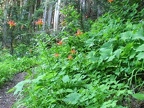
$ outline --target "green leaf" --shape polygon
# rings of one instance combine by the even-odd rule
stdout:
[[[144,52],[140,52],[136,57],[138,58],[138,60],[144,59]]]
[[[107,59],[108,62],[113,60],[115,57],[115,55],[111,55],[113,56],[110,56],[108,60]]]
[[[37,83],[42,79],[44,78],[45,74],[41,75],[40,74],[37,78],[32,80],[33,83]]]
[[[132,39],[135,40],[139,39],[144,40],[144,36],[143,31],[144,33],[143,29],[139,29],[141,30],[137,32],[137,33],[133,35]]]
[[[94,39],[92,37],[90,40],[89,38],[86,42],[86,46],[91,47],[94,45]]]
[[[69,82],[69,80],[70,80],[68,75],[64,75],[66,76],[63,76],[62,81],[65,83]]]
[[[144,93],[135,93],[137,94],[133,94],[132,96],[137,99],[140,100],[144,100]]]
[[[23,87],[26,83],[30,83],[32,81],[30,80],[25,80],[20,82],[14,87],[15,89],[14,95],[15,95],[22,92]]]
[[[133,34],[131,31],[126,31],[128,32],[121,33],[121,39],[125,41],[126,40],[131,39],[131,38]]]
[[[94,63],[98,60],[97,59],[95,56],[96,51],[90,51],[87,56],[88,59],[93,63]]]
[[[81,96],[82,95],[76,92],[72,93],[71,93],[67,95],[65,99],[62,100],[65,102],[70,104],[74,104],[73,105],[78,103],[78,99],[79,100]]]
[[[144,51],[144,44],[143,44],[136,49],[136,52],[140,51]]]
[[[117,100],[109,100],[105,102],[104,102],[102,106],[100,107],[103,108],[112,108],[116,107]]]
[[[102,45],[101,48],[108,48],[112,47],[113,43],[115,40],[116,39],[110,39],[110,40]]]
[[[122,49],[118,49],[114,51],[114,54],[118,59],[122,51]]]
[[[112,49],[102,48],[100,48],[100,51],[101,57],[104,61],[105,60],[112,55]]]

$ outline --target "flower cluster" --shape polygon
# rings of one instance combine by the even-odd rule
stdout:
[[[68,59],[71,60],[73,59],[72,55],[68,55]]]
[[[109,3],[113,2],[113,0],[108,0]]]
[[[70,50],[68,55],[67,58],[69,60],[73,60],[74,55],[78,52],[74,49],[76,48],[71,48],[71,50]],[[56,43],[58,46],[62,46],[64,42],[62,41],[64,40],[61,40]],[[78,29],[76,35],[77,36],[81,35],[82,34],[83,34],[80,29]],[[56,58],[57,58],[61,55],[59,53],[55,53],[54,56]]]
[[[39,20],[35,21],[35,24],[41,26],[43,25],[43,20],[41,19],[37,19]]]
[[[16,24],[13,20],[9,20],[11,21],[8,21],[8,23],[11,29],[13,26],[16,26]]]
[[[57,45],[62,45],[63,44],[62,40],[58,42],[57,41]]]
[[[74,50],[73,48],[70,52],[71,54],[75,54],[76,52],[75,48]]]
[[[75,35],[77,36],[81,36],[80,35],[84,33],[80,31],[82,30],[78,29]]]
[[[60,55],[57,53],[54,54],[55,57],[59,57]]]

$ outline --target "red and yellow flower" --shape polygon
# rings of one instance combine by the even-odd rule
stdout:
[[[11,21],[8,21],[8,23],[10,27],[10,28],[17,25],[16,24],[13,20],[9,20]]]
[[[61,55],[57,53],[56,54],[55,52],[54,57],[59,57]]]
[[[38,19],[35,23],[35,24],[40,26],[43,25],[43,20],[42,19]]]
[[[108,0],[109,3],[113,2],[113,0]]]
[[[73,59],[72,55],[68,55],[68,59],[71,60]]]
[[[61,41],[57,42],[57,45],[62,45],[63,43],[64,42]]]
[[[80,31],[82,30],[78,29],[76,33],[76,36],[80,36],[80,35],[84,33]]]
[[[75,54],[76,52],[75,48],[74,50],[73,48],[70,52],[72,53],[70,54]]]

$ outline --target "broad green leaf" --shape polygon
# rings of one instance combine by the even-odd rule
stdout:
[[[139,39],[144,40],[144,29],[142,28],[140,28],[140,30],[134,34],[133,39],[134,40]]]
[[[140,100],[144,100],[144,93],[135,93],[137,94],[133,94],[132,96],[137,99]]]
[[[25,80],[20,82],[14,87],[15,89],[14,95],[15,95],[22,92],[23,87],[26,83],[30,83],[32,81],[30,80]]]
[[[115,57],[115,55],[111,55],[113,56],[110,56],[108,60],[107,59],[108,62],[113,60]]]
[[[73,104],[73,105],[78,103],[79,100],[81,96],[82,95],[76,92],[73,93],[71,93],[67,95],[65,99],[63,99],[63,101],[69,104]]]
[[[36,78],[32,80],[33,83],[37,83],[42,79],[44,78],[45,74],[41,75],[40,75]]]
[[[112,53],[112,49],[102,48],[100,48],[100,51],[101,57],[104,61],[105,60],[109,57],[110,57]]]
[[[132,51],[130,54],[129,58],[131,59],[135,57],[136,53],[135,51]]]
[[[69,80],[70,80],[68,75],[64,75],[66,76],[63,76],[62,81],[65,83],[69,82]]]
[[[136,57],[138,58],[138,60],[144,59],[144,52],[140,52]]]
[[[94,39],[92,37],[90,40],[89,38],[86,42],[86,46],[90,47],[94,45]]]
[[[102,45],[101,48],[108,48],[112,47],[113,43],[116,39],[110,39],[110,40]]]
[[[140,51],[144,51],[144,44],[143,44],[136,49],[136,52]]]
[[[98,60],[97,59],[95,56],[96,51],[90,51],[87,56],[88,59],[93,63],[94,63]]]
[[[121,39],[125,41],[126,40],[131,39],[132,35],[133,35],[132,31],[126,31],[128,32],[121,33]]]
[[[114,51],[114,54],[118,59],[122,51],[122,49],[118,49]]]

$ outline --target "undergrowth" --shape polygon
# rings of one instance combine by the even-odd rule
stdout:
[[[113,7],[111,12],[105,14],[94,22],[91,27],[89,31],[84,33],[78,25],[73,25],[67,28],[67,30],[71,28],[72,32],[76,31],[75,33],[70,33],[67,31],[63,31],[59,34],[60,36],[55,38],[51,36],[45,34],[41,34],[36,36],[37,44],[35,50],[38,55],[37,61],[39,62],[39,66],[33,68],[31,73],[31,77],[21,82],[15,86],[14,90],[14,94],[18,94],[18,100],[13,107],[20,108],[20,107],[33,108],[131,108],[132,106],[130,99],[132,95],[139,91],[143,90],[143,85],[144,55],[144,43],[143,45],[144,37],[144,22],[142,19],[138,19],[138,17],[142,18],[143,14],[143,10],[137,13],[137,4],[132,5],[126,4],[126,6],[122,8],[118,8]],[[116,14],[120,13],[119,18]],[[71,18],[77,18],[75,15]],[[129,3],[128,2],[124,0],[125,3]],[[124,12],[126,8],[128,11]],[[71,24],[73,21],[67,23]],[[138,95],[133,97],[139,97]],[[118,1],[115,3],[119,3]],[[66,36],[62,34],[66,34]]]
[[[37,62],[35,57],[30,58],[28,57],[17,57],[13,56],[8,53],[6,52],[8,51],[2,51],[4,52],[0,52],[1,55],[0,60],[0,86],[2,86],[5,82],[10,80],[14,75],[21,72],[25,72],[31,68],[32,67],[38,64],[37,63]]]

